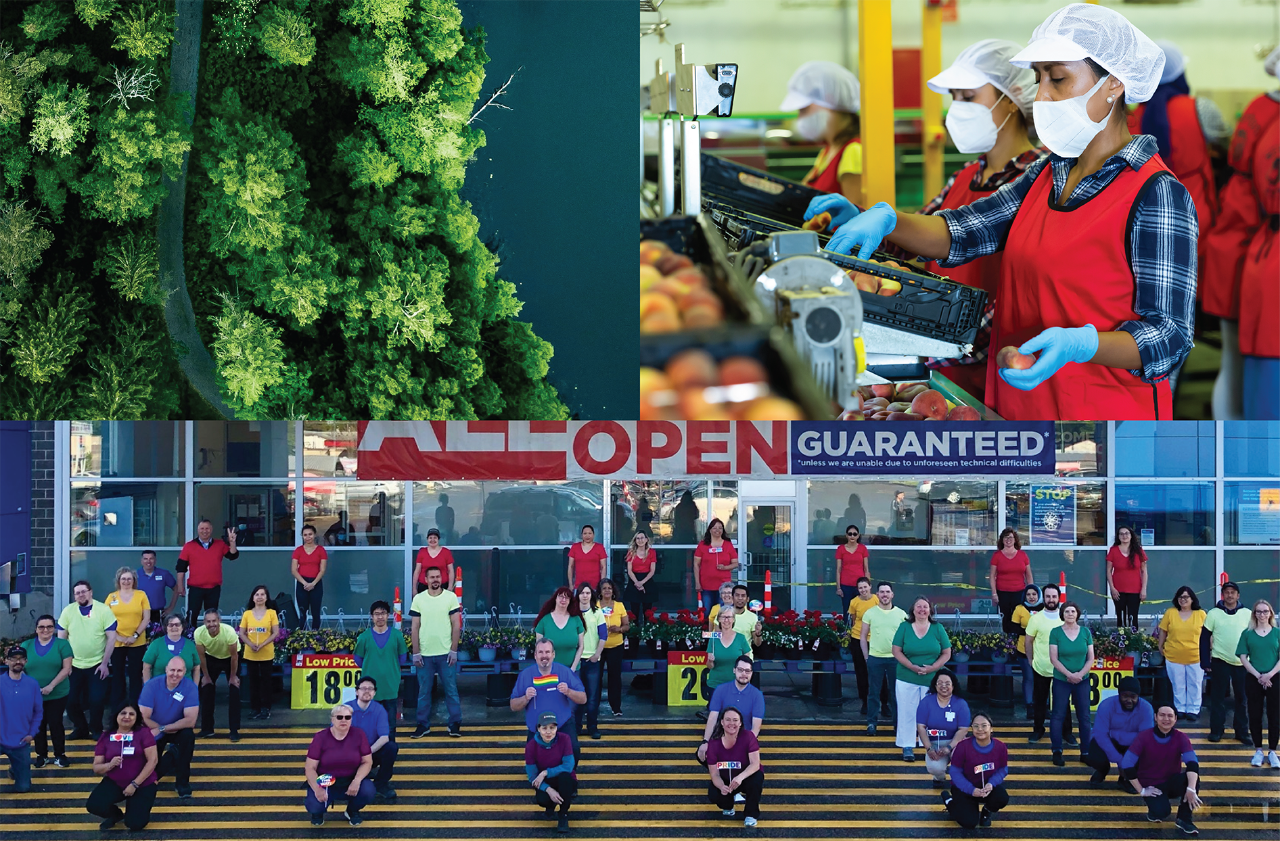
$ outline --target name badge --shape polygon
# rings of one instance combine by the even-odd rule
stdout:
[[[154,575],[154,580],[159,581],[163,581],[164,579],[162,575],[158,574]]]
[[[717,770],[740,770],[742,767],[742,763],[735,761],[727,761],[723,762],[718,762],[716,765]]]
[[[947,710],[944,716],[946,721],[950,722],[954,722],[956,718],[956,713],[953,711]]]
[[[168,649],[172,652],[177,650],[179,643],[170,642],[166,644]]]
[[[715,553],[719,553],[723,551],[723,547],[709,547],[709,551]]]
[[[132,745],[123,747],[121,752],[122,756],[133,756],[136,750]]]
[[[120,603],[118,599],[112,599],[109,603],[110,606],[118,606]]]
[[[173,700],[180,701],[184,700],[184,694],[175,692],[172,696]]]
[[[609,606],[601,608],[603,615],[607,616],[611,616],[613,613],[613,606]]]

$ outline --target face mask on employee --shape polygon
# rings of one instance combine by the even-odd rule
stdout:
[[[1036,101],[1033,105],[1033,116],[1036,132],[1043,144],[1052,152],[1064,158],[1077,158],[1106,125],[1111,116],[1111,108],[1102,120],[1096,122],[1089,118],[1086,107],[1089,100],[1109,77],[1104,76],[1086,94],[1061,101]]]
[[[946,128],[957,150],[966,154],[986,153],[994,147],[999,131],[1008,120],[1009,116],[997,127],[990,113],[1004,97],[1003,92],[990,109],[972,101],[953,101],[945,121]]]
[[[820,107],[809,113],[798,117],[795,122],[795,128],[802,138],[811,142],[816,142],[822,140],[826,133],[828,124],[829,112]]]

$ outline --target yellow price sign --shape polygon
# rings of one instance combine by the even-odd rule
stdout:
[[[1134,662],[1132,657],[1127,656],[1122,658],[1097,658],[1093,667],[1089,672],[1090,690],[1090,710],[1096,710],[1102,699],[1118,694],[1120,680],[1125,677],[1133,677]]]
[[[668,706],[703,706],[710,700],[710,692],[707,686],[707,675],[708,669],[706,652],[682,651],[668,653],[667,700]]]
[[[354,702],[355,689],[362,673],[351,654],[298,654],[294,656],[291,686],[291,709],[329,709],[339,704]]]

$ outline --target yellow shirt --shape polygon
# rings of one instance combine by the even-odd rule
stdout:
[[[850,601],[847,615],[853,617],[853,624],[850,631],[850,638],[855,642],[860,640],[863,618],[866,611],[878,603],[878,598],[873,595],[865,599],[857,595]]]
[[[1171,607],[1165,613],[1158,627],[1165,632],[1164,655],[1167,661],[1182,665],[1196,664],[1200,662],[1199,640],[1206,616],[1205,610],[1194,610],[1188,620],[1181,620],[1179,609]]]
[[[117,624],[117,637],[121,640],[130,636],[137,631],[142,631],[137,641],[129,644],[120,643],[118,647],[136,648],[148,646],[148,641],[146,632],[149,622],[151,606],[145,592],[135,589],[129,601],[124,601],[117,590],[108,595],[105,603],[115,616]]]
[[[1015,609],[1012,615],[1012,622],[1020,625],[1023,629],[1023,633],[1019,635],[1017,642],[1017,651],[1025,656],[1025,647],[1026,637],[1025,630],[1030,620],[1031,613],[1024,604],[1019,604]]]
[[[837,177],[845,175],[861,175],[863,170],[862,161],[862,147],[859,141],[847,145],[837,167]],[[830,155],[836,151],[836,147],[825,147],[815,161],[812,175],[819,175],[825,171],[830,162]]]
[[[609,633],[608,638],[605,642],[605,649],[615,648],[623,644],[623,637],[621,630],[622,619],[626,614],[626,608],[622,602],[615,600],[609,612],[605,617]],[[601,607],[602,612],[607,608]]]
[[[274,631],[278,629],[278,617],[276,611],[266,608],[263,618],[259,621],[251,610],[246,611],[242,616],[240,628],[251,643],[260,644],[268,640],[272,640],[257,651],[246,645],[243,653],[244,659],[251,661],[271,661],[274,657]]]

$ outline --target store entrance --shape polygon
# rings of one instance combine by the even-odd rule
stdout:
[[[774,615],[791,609],[793,604],[791,588],[794,567],[793,540],[794,503],[754,504],[744,500],[747,516],[743,527],[745,531],[745,545],[746,582],[750,590],[750,598],[763,600],[766,570],[771,573],[772,587],[772,604]]]

